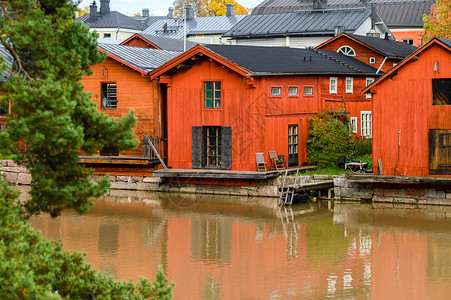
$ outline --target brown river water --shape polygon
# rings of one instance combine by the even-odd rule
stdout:
[[[118,279],[126,280],[146,277],[153,280],[159,265],[163,266],[169,280],[175,282],[174,299],[322,299],[326,298],[347,299],[451,299],[451,207],[395,205],[320,202],[312,204],[299,204],[280,209],[274,199],[183,195],[114,191],[113,195],[97,201],[88,214],[83,216],[68,211],[55,220],[43,214],[32,218],[31,224],[49,238],[62,240],[66,250],[87,252],[86,260],[95,268]]]

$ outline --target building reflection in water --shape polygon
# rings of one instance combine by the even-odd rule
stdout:
[[[154,278],[159,265],[163,265],[169,279],[176,282],[175,299],[296,299],[302,297],[320,298],[331,297],[341,298],[406,299],[445,299],[451,291],[451,231],[450,208],[391,206],[376,204],[340,204],[324,203],[278,208],[275,202],[263,199],[183,196],[179,198],[168,194],[126,193],[126,198],[118,196],[106,198],[96,204],[87,215],[81,216],[68,212],[56,220],[40,215],[30,221],[48,237],[63,240],[65,249],[87,252],[87,260],[93,267],[119,279]]]

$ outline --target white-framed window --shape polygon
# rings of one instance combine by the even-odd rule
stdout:
[[[290,86],[292,87],[288,87],[288,96],[290,97],[294,97],[298,96],[298,87],[296,87]]]
[[[361,136],[371,138],[372,136],[372,112],[370,111],[361,111]]]
[[[366,87],[370,85],[370,84],[374,82],[374,78],[370,77],[367,77],[366,80]],[[372,98],[371,93],[366,93],[366,98],[368,99]]]
[[[117,96],[117,84],[112,82],[113,83],[101,83],[101,108],[104,109],[117,109],[117,105],[118,101]]]
[[[271,87],[271,96],[276,97],[281,97],[282,95],[282,88],[280,87]]]
[[[376,58],[374,57],[370,57],[369,60],[370,65],[371,64],[375,64],[376,62]]]
[[[346,93],[351,93],[352,95],[353,91],[353,78],[351,77],[346,77]]]
[[[330,77],[330,93],[333,94],[337,94],[337,77]]]
[[[356,117],[351,117],[350,120],[351,132],[353,133],[357,133],[357,128],[358,118]]]
[[[336,51],[339,53],[341,53],[348,56],[355,56],[356,54],[353,48],[349,46],[345,45],[343,46],[342,46]]]

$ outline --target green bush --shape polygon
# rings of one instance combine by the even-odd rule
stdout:
[[[142,299],[146,298],[157,299],[172,299],[173,282],[169,285],[161,267],[158,272],[156,281],[152,283],[142,278],[136,285],[131,282],[115,281],[113,277],[109,277],[91,268],[85,261],[84,255],[80,253],[63,251],[61,242],[56,242],[45,239],[40,232],[35,231],[28,222],[23,219],[21,210],[15,203],[17,194],[4,184],[4,181],[0,178],[0,299]]]
[[[309,138],[307,142],[308,162],[310,164],[316,165],[321,168],[335,165],[337,157],[342,156],[349,158],[353,157],[355,154],[355,145],[354,140],[351,136],[345,119],[337,115],[330,113],[322,113],[312,117],[309,121]]]
[[[360,156],[364,156],[371,155],[372,153],[372,139],[370,138],[359,137],[355,137],[355,155]]]

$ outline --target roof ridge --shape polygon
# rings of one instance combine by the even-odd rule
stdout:
[[[325,57],[348,68],[354,71],[359,72],[363,72],[355,67],[345,63],[337,59],[319,51],[319,50],[313,48],[309,50],[311,50],[316,53]]]

